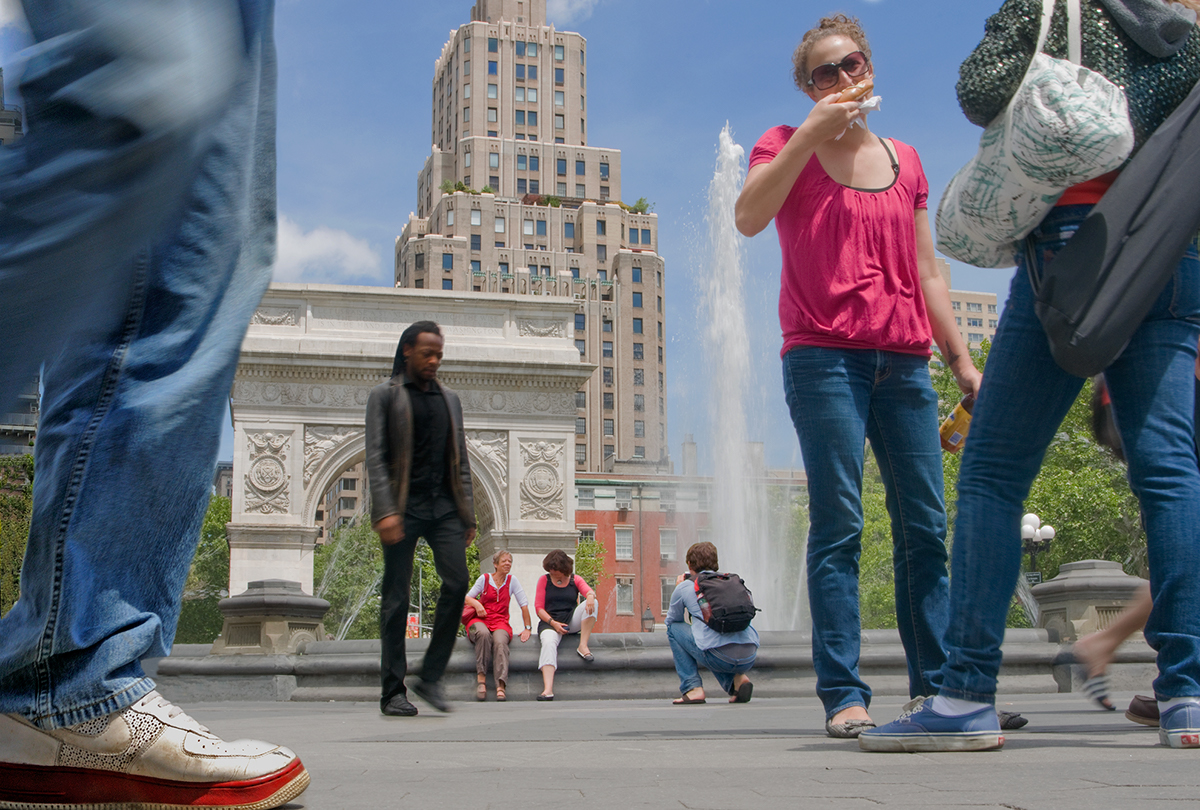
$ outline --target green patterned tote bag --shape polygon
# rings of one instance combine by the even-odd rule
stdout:
[[[942,196],[936,216],[937,248],[945,255],[979,267],[1013,267],[1019,243],[1039,224],[1067,188],[1119,168],[1129,156],[1134,138],[1124,91],[1100,74],[1081,66],[1080,12],[1078,0],[1066,0],[1068,19],[1068,59],[1058,59],[1042,53],[1050,28],[1055,0],[1043,0],[1040,33],[1034,56],[1022,82],[1006,109],[984,129],[977,155],[953,177]]]

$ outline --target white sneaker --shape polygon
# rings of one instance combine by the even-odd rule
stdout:
[[[156,810],[179,807],[267,810],[283,805],[304,791],[311,779],[297,756],[289,749],[257,741],[224,742],[153,690],[126,710],[66,728],[44,731],[17,714],[0,715],[0,810],[36,810],[50,807],[77,810]]]

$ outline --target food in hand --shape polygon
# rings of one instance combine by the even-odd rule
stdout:
[[[869,78],[845,89],[840,95],[838,99],[838,103],[842,103],[854,101],[861,101],[870,97],[873,91],[873,81]]]

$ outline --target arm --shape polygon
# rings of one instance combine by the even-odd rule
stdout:
[[[532,628],[532,623],[528,599],[526,594],[519,582],[515,577],[510,574],[509,579],[509,591],[511,596],[516,600],[518,605],[521,609],[523,620],[523,631],[520,633],[522,642],[527,641],[530,635]]]
[[[1040,27],[1041,3],[1028,0],[1006,0],[1000,10],[986,21],[984,38],[960,67],[960,77],[956,87],[959,103],[968,120],[979,126],[986,126],[1004,110],[1019,86],[1032,59]],[[1051,40],[1057,27],[1065,28],[1065,19],[1055,19],[1051,29]]]
[[[473,497],[473,492],[468,453],[466,444],[461,401],[455,394],[452,398],[452,405],[457,416],[458,434],[456,438],[460,463],[459,474],[469,513],[470,518],[466,535],[466,545],[470,545],[474,541],[476,534],[476,524]]]
[[[486,574],[479,576],[476,582],[468,592],[465,598],[465,603],[475,609],[476,615],[482,618],[487,615],[486,609],[483,605],[476,597],[482,592],[484,587]]]
[[[594,591],[580,575],[574,574],[574,581],[577,588],[584,597],[588,613],[595,613],[597,597]]]
[[[373,388],[368,399],[366,415],[366,451],[365,464],[371,496],[371,516],[373,529],[379,534],[381,542],[387,545],[396,543],[403,539],[403,522],[396,504],[397,499],[390,473],[390,455],[388,421],[389,403],[394,390],[387,384]]]
[[[534,601],[535,615],[543,621],[550,622],[551,618],[545,610],[545,596],[546,576],[539,577],[535,589],[535,597]]]
[[[690,580],[681,580],[677,584],[675,589],[672,594],[664,621],[667,626],[675,623],[684,621],[684,611],[682,591],[694,586]]]
[[[978,395],[982,375],[975,366],[968,349],[955,323],[947,286],[937,267],[927,210],[922,208],[915,211],[917,256],[921,285],[933,337],[945,361],[963,392]]]
[[[531,634],[532,624],[529,608],[527,604],[521,606],[521,610],[523,619],[523,626],[524,628],[520,634],[520,638],[522,642],[526,642],[529,638]]]
[[[750,168],[735,207],[736,228],[745,236],[751,237],[761,232],[779,212],[804,168],[819,144],[842,133],[859,114],[857,102],[837,103],[837,95],[831,95],[816,103],[806,119],[791,135],[787,142],[769,162],[756,164]]]

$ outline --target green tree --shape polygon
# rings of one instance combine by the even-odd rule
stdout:
[[[646,197],[640,197],[635,203],[630,206],[630,210],[636,213],[643,214],[648,212],[652,212],[654,208],[654,204],[647,201]]]
[[[366,519],[334,530],[328,542],[318,547],[314,556],[314,595],[329,601],[331,606],[324,619],[325,630],[339,640],[379,638],[380,585],[383,574],[382,544]]]
[[[20,573],[29,531],[32,508],[32,489],[34,469],[33,456],[27,455],[0,457],[0,616],[5,615],[17,600],[20,592]]]
[[[602,541],[593,537],[589,539],[579,539],[575,550],[574,563],[575,573],[581,577],[594,589],[598,589],[600,581],[608,576],[604,570],[604,563],[605,547]]]
[[[447,179],[440,184],[439,189],[443,194],[451,194],[456,190],[454,181]]]
[[[484,185],[480,191],[480,193],[487,194],[496,194],[495,190],[489,185]]]
[[[229,577],[229,549],[226,527],[231,518],[231,500],[225,497],[213,496],[209,501],[201,530],[200,538],[184,589],[179,621],[175,639],[176,643],[211,643],[222,631],[223,617],[218,608],[219,601],[228,595]]]

